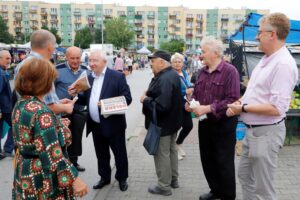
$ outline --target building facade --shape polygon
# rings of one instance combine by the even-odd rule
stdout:
[[[225,37],[231,34],[237,30],[247,14],[251,12],[255,12],[261,14],[268,14],[269,10],[231,9],[191,9],[184,7],[162,7],[144,6],[140,7],[128,6],[122,6],[114,4],[61,4],[27,1],[0,1],[0,14],[7,23],[10,33],[17,37],[24,35],[27,42],[30,33],[44,26],[56,28],[62,39],[61,46],[69,46],[73,45],[76,31],[86,26],[93,28],[101,29],[102,19],[105,20],[115,17],[121,17],[125,19],[135,33],[135,39],[131,47],[138,49],[144,46],[158,48],[161,43],[166,42],[172,39],[184,39],[186,50],[199,48],[201,39],[205,36],[210,35],[217,37]]]

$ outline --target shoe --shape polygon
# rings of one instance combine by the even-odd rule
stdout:
[[[124,181],[119,181],[119,187],[121,191],[126,191],[128,188],[128,184],[126,180]]]
[[[206,193],[200,196],[199,199],[200,200],[214,200],[219,199],[219,197],[210,192],[208,193]]]
[[[102,188],[106,185],[110,184],[110,181],[105,180],[101,179],[97,184],[93,186],[93,189],[101,189]]]
[[[178,154],[182,156],[183,157],[187,156],[186,155],[186,154],[182,147],[180,146],[182,145],[177,145],[177,148]]]
[[[0,153],[0,160],[4,159],[6,156]]]
[[[180,187],[178,181],[179,180],[172,180],[171,182],[171,186],[174,190],[175,189]]]
[[[183,160],[183,156],[181,156],[178,152],[178,160]]]
[[[86,169],[78,164],[74,164],[74,165],[77,170],[77,171],[82,172],[86,171],[84,170]]]
[[[170,190],[164,190],[162,189],[158,186],[152,186],[148,188],[148,192],[154,194],[162,195],[164,196],[168,196],[172,195],[172,191]]]

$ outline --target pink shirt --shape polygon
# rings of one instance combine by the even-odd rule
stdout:
[[[123,72],[124,66],[124,60],[122,58],[118,58],[118,56],[115,61],[115,64],[114,69],[117,70],[122,70]]]
[[[278,122],[286,116],[285,112],[288,111],[292,92],[297,82],[298,76],[298,71],[297,66],[295,61],[286,47],[284,46],[270,56],[264,56],[253,70],[252,74],[245,93],[241,100],[243,104],[273,104],[278,110],[281,116],[273,116],[261,115],[250,113],[241,113],[241,119],[247,124],[255,125],[262,124],[272,124]]]

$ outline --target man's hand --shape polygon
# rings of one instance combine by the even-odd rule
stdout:
[[[186,90],[186,94],[189,96],[191,96],[194,90],[193,88],[189,88],[187,89]]]
[[[74,97],[75,96],[77,95],[77,91],[75,85],[73,86],[69,86],[68,89],[68,94]]]
[[[67,98],[65,98],[60,100],[59,100],[61,104],[64,104],[73,103],[73,101]]]
[[[226,110],[226,115],[229,117],[236,116],[234,115],[239,115],[242,111],[242,106],[240,101],[236,101],[236,102],[227,105],[228,107],[227,112]]]
[[[199,106],[195,107],[197,108],[192,109],[192,113],[193,111],[197,117],[198,117],[211,112],[211,110],[210,105],[201,105]]]
[[[144,92],[144,93],[140,98],[140,102],[143,103],[145,98],[147,97],[146,94],[146,92]]]
[[[192,109],[190,108],[190,104],[186,102],[185,105],[185,110],[188,112],[192,112]]]

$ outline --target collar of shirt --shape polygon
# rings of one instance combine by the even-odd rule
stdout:
[[[155,77],[155,78],[158,77],[165,72],[171,70],[172,70],[174,69],[170,66],[160,71]]]
[[[224,62],[223,58],[217,67],[216,70],[213,71],[223,72],[222,71],[224,67],[225,61]],[[203,69],[205,71],[208,73],[209,73],[209,69],[206,65]]]
[[[92,77],[96,79],[98,79],[102,74],[104,76],[106,72],[107,68],[106,65],[105,67],[102,71],[100,75],[98,77],[93,71],[92,73]]]
[[[283,52],[286,47],[284,46],[282,47],[272,54],[270,56],[264,55],[261,61],[259,66],[262,67],[264,67],[268,65],[268,63],[270,63],[273,59],[277,57],[278,54],[281,54],[282,50]]]
[[[30,56],[41,59],[44,57],[42,55],[34,51],[31,51],[29,55],[27,56]]]
[[[77,74],[80,72],[81,68],[80,64],[79,67],[75,72],[72,68],[71,68],[68,62],[65,62],[66,66],[69,68],[72,73]]]

